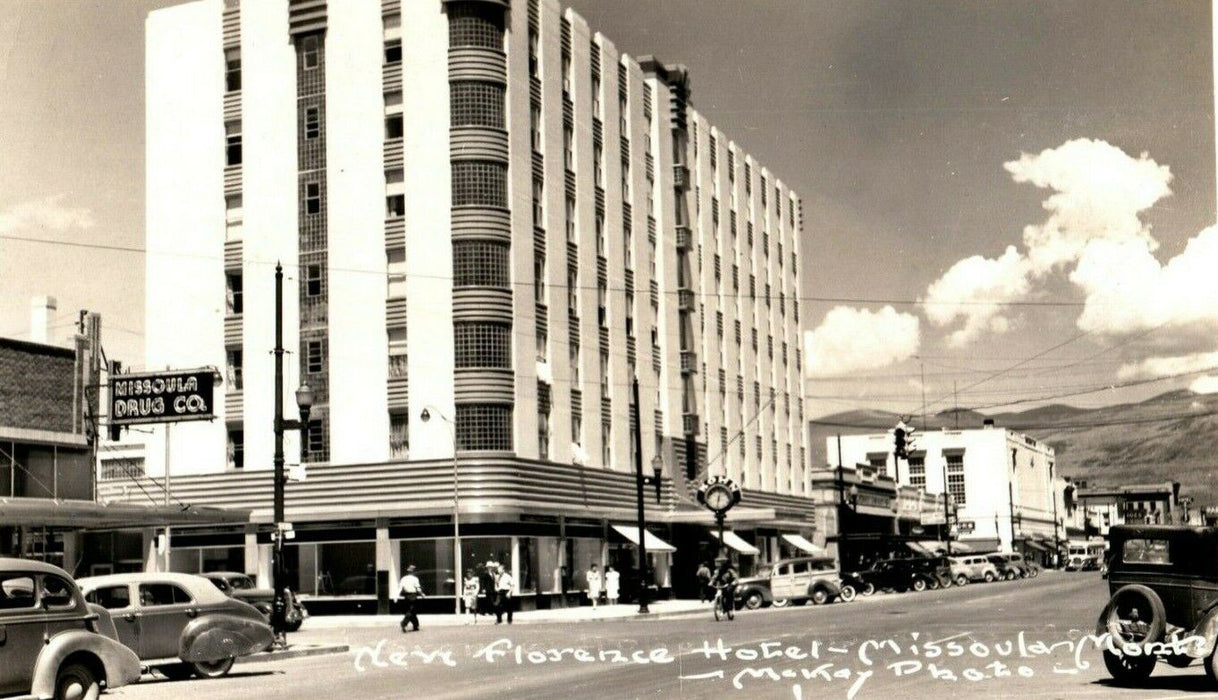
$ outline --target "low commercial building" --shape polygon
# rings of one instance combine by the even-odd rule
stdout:
[[[156,555],[156,529],[170,526],[248,520],[248,512],[201,509],[160,504],[100,503],[95,499],[94,454],[99,425],[98,399],[100,356],[100,317],[93,313],[84,317],[83,332],[70,337],[65,346],[47,343],[49,322],[56,307],[54,299],[41,297],[34,300],[31,337],[37,342],[0,338],[0,555],[43,560],[77,575],[108,573],[122,568],[142,570],[150,554]]]
[[[1190,518],[1184,503],[1187,498],[1180,495],[1180,482],[1166,481],[1158,483],[1136,484],[1109,487],[1094,485],[1081,486],[1074,491],[1075,502],[1086,511],[1089,529],[1101,536],[1106,536],[1110,527],[1123,524],[1189,524]]]
[[[1065,538],[1065,480],[1056,474],[1053,448],[1027,435],[994,426],[990,420],[980,429],[918,431],[908,458],[898,460],[893,456],[894,440],[892,431],[827,438],[827,455],[839,455],[843,465],[867,465],[900,485],[914,487],[940,498],[947,492],[953,505],[953,539],[975,551],[1019,552],[1050,565]]]

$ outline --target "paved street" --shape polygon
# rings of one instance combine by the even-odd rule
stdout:
[[[424,628],[420,633],[399,634],[394,619],[379,627],[304,630],[294,638],[298,642],[350,644],[351,653],[238,666],[227,680],[172,682],[154,678],[113,694],[124,699],[188,696],[193,700],[212,698],[383,698],[409,696],[434,698],[559,698],[712,697],[793,698],[931,698],[974,697],[1153,698],[1196,696],[1208,691],[1200,664],[1180,671],[1161,664],[1145,689],[1125,689],[1109,685],[1099,652],[1089,647],[1075,654],[1079,631],[1090,631],[1107,592],[1097,574],[1048,572],[1037,579],[903,595],[879,595],[853,603],[740,613],[734,622],[714,622],[709,609],[658,620]]]

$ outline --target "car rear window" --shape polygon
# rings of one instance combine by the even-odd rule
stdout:
[[[141,584],[139,588],[141,605],[147,607],[188,603],[192,600],[189,594],[183,589],[176,585],[167,583],[156,583],[154,584]]]
[[[0,575],[0,610],[26,609],[35,607],[34,584],[33,576],[15,573],[11,574]]]
[[[1170,564],[1168,541],[1161,539],[1138,538],[1126,540],[1123,545],[1122,554],[1122,561],[1126,563],[1159,564]]]
[[[49,607],[58,608],[73,607],[75,603],[73,586],[63,579],[52,575],[44,575],[42,586],[42,601]]]
[[[122,609],[130,606],[130,598],[128,585],[103,587],[90,592],[86,597],[88,601],[102,606],[107,609]]]
[[[254,588],[253,582],[247,577],[233,577],[230,581],[232,588],[236,590],[250,590]]]

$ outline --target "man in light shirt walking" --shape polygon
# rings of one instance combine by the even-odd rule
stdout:
[[[404,616],[400,624],[401,632],[407,632],[407,624],[412,624],[414,632],[419,630],[419,622],[415,606],[417,599],[421,597],[426,597],[419,580],[415,573],[416,567],[412,564],[407,567],[406,573],[401,579],[399,592],[405,603]]]
[[[495,605],[496,624],[500,624],[505,613],[507,618],[507,623],[512,624],[514,601],[513,591],[515,583],[514,578],[507,567],[500,567],[500,572],[496,575],[495,582],[496,606]]]

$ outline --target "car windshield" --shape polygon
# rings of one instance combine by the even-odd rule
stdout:
[[[760,565],[757,570],[757,576],[763,578],[772,576],[773,567],[769,565]]]
[[[228,580],[233,589],[238,590],[249,590],[255,587],[253,582],[249,577],[243,576],[238,576]]]

